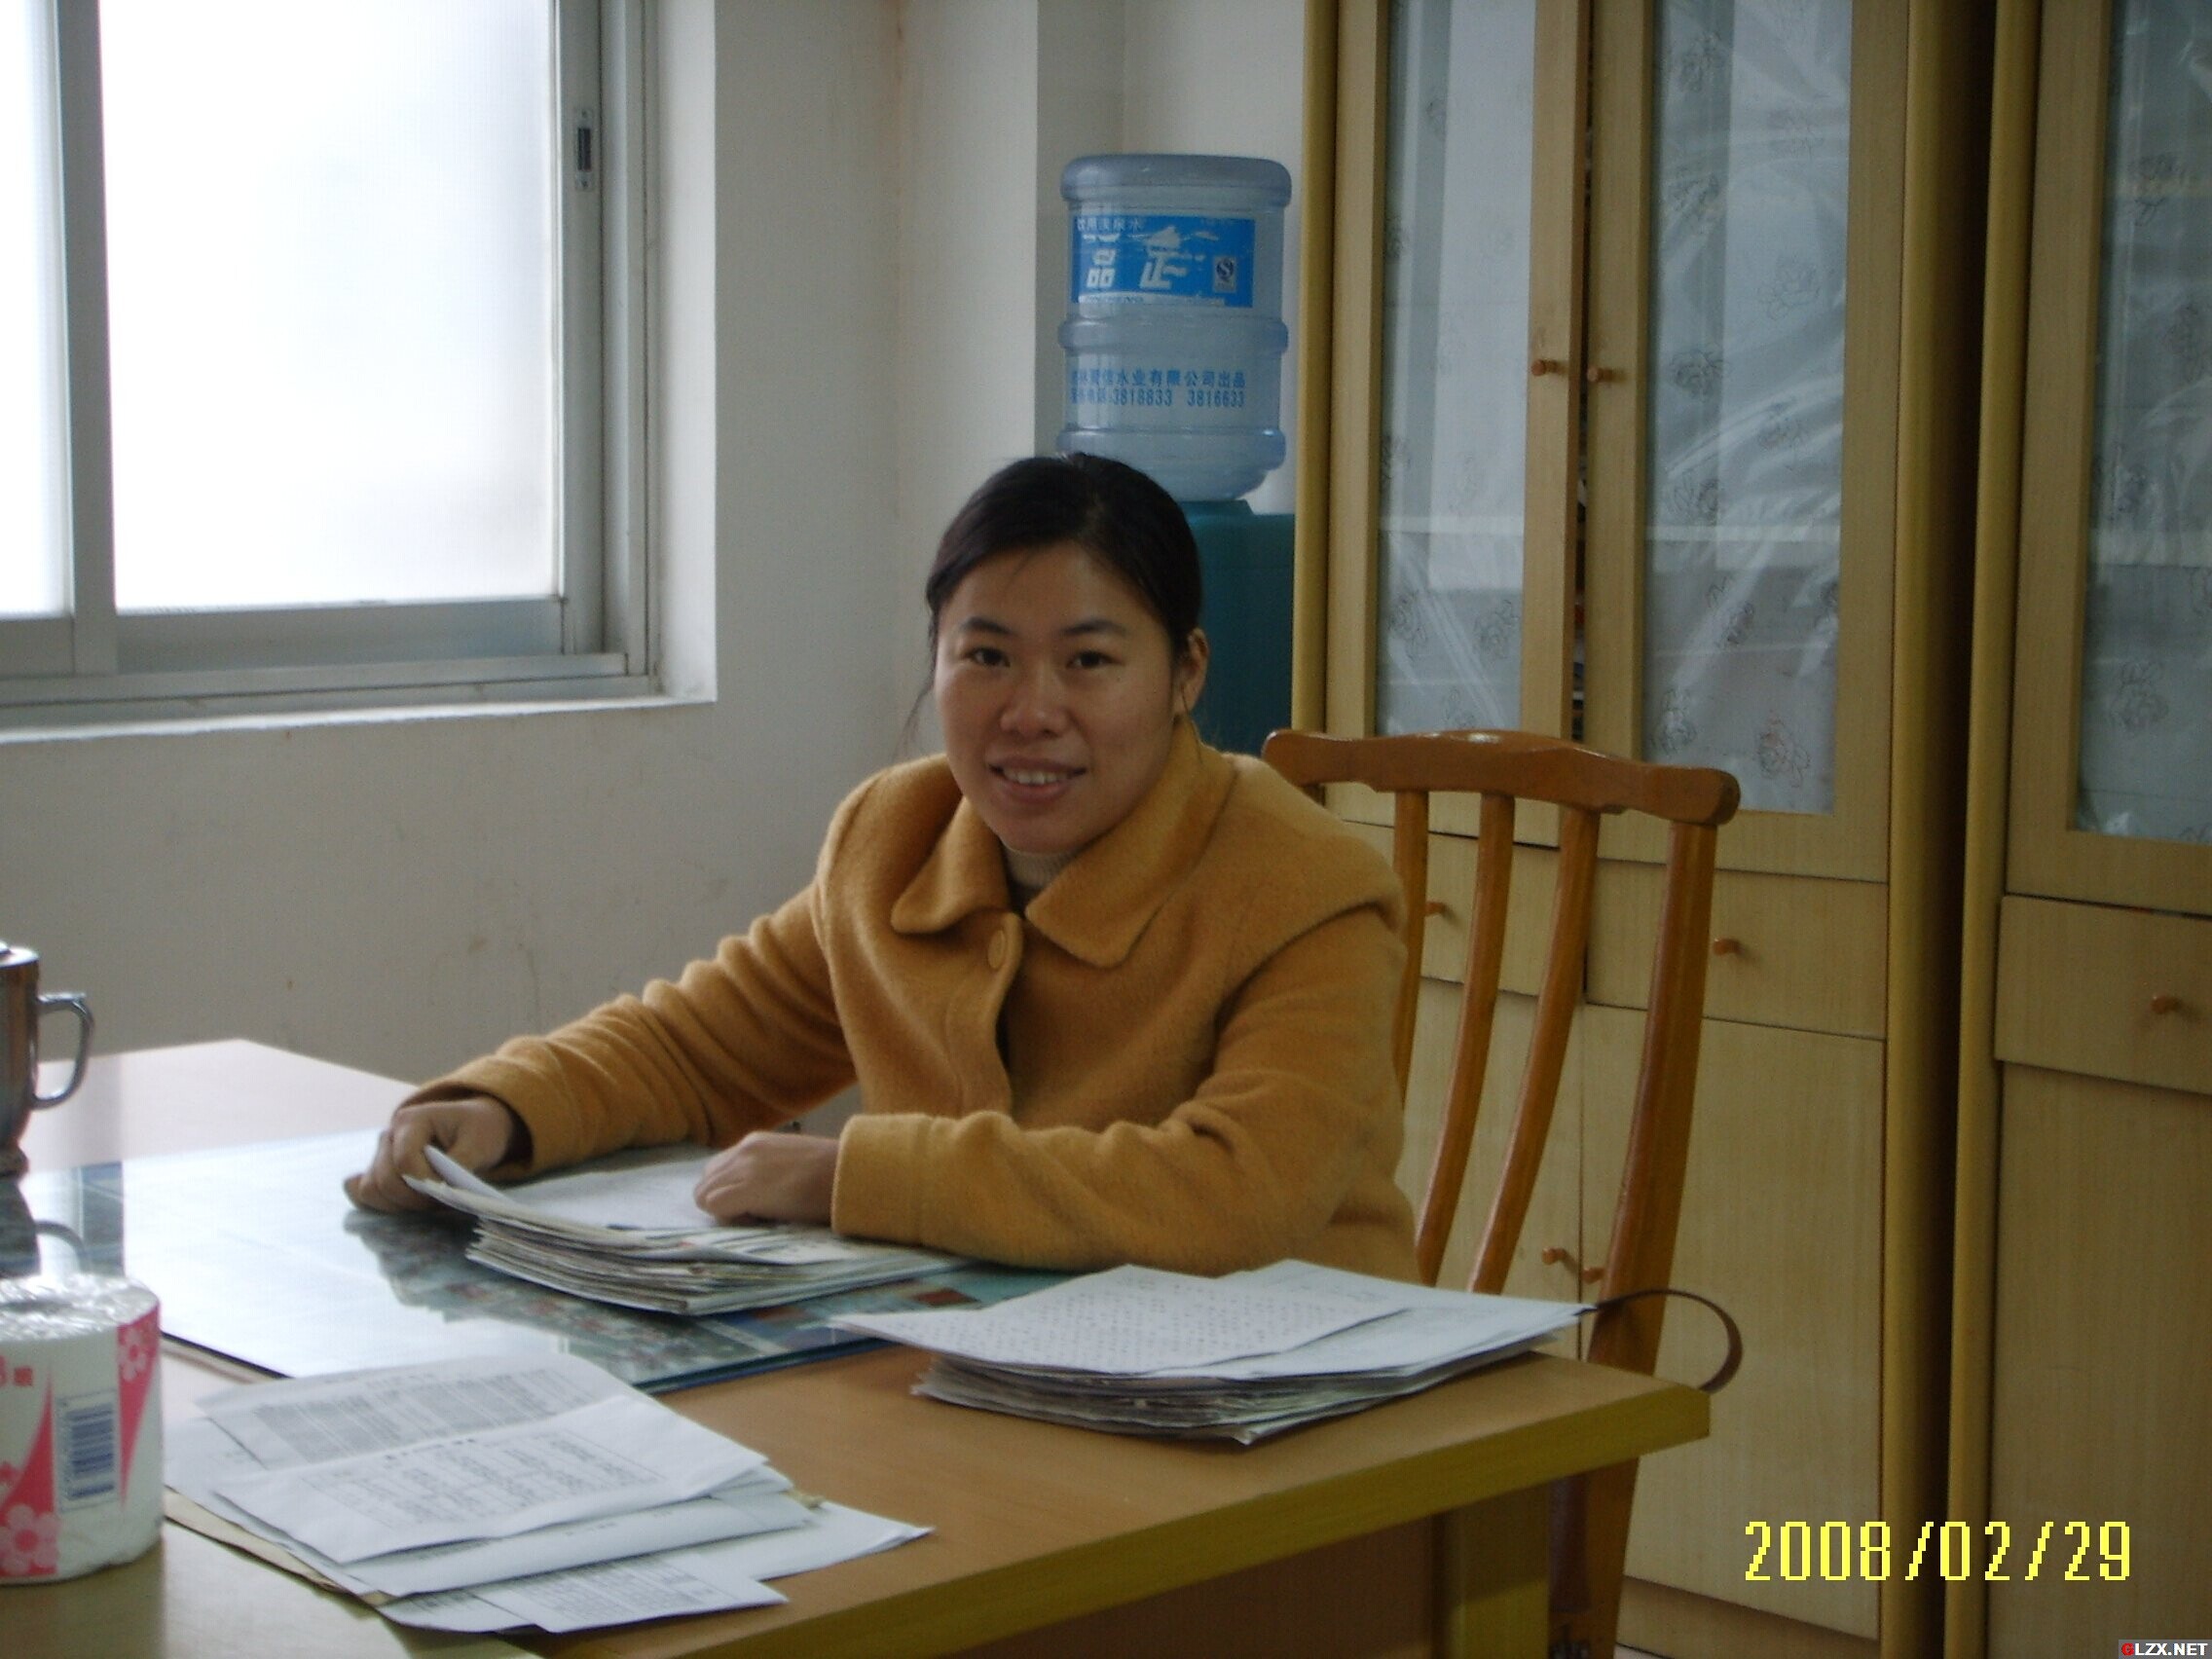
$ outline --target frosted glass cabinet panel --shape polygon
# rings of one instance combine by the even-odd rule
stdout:
[[[2212,13],[2198,0],[2132,0],[2115,8],[2105,162],[2083,663],[2081,680],[2078,828],[2112,835],[2212,843]]]
[[[1724,767],[1740,780],[1746,808],[1825,813],[1835,799],[1836,658],[1839,628],[1845,309],[1851,124],[1851,4],[1846,0],[1761,8],[1721,0],[1671,0],[1657,9],[1653,83],[1642,753],[1653,758]]]
[[[1382,407],[1379,457],[1377,729],[1387,732],[1520,724],[1535,0],[1399,0],[1390,7],[1383,243]]]

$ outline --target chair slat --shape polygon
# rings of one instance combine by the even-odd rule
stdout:
[[[1548,1140],[1574,1013],[1580,1001],[1589,930],[1598,835],[1598,814],[1571,807],[1561,814],[1561,842],[1549,944],[1514,1125],[1469,1288],[1492,1295],[1502,1291],[1531,1198]]]
[[[1416,1236],[1417,1261],[1426,1283],[1436,1282],[1456,1211],[1473,1140],[1493,1028],[1510,901],[1515,802],[1510,795],[1485,794],[1481,801],[1474,907],[1470,919],[1462,997],[1444,1113]]]
[[[1394,1016],[1392,1053],[1401,1094],[1408,1085],[1416,1024],[1428,906],[1427,893],[1429,796],[1418,792],[1401,792],[1396,795],[1393,861],[1405,896],[1406,915],[1403,931],[1406,956]]]

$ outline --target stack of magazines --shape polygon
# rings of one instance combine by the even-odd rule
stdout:
[[[1293,1426],[1396,1398],[1529,1349],[1575,1321],[1584,1305],[1468,1294],[1380,1279],[1298,1262],[1210,1279],[1133,1267],[1090,1274],[982,1309],[838,1316],[840,1326],[928,1349],[939,1356],[917,1384],[919,1392],[950,1402],[1096,1429],[1155,1435],[1229,1438],[1246,1444]]]
[[[419,1192],[479,1218],[468,1258],[540,1285],[622,1306],[690,1316],[769,1306],[936,1272],[962,1260],[937,1252],[843,1238],[826,1228],[783,1224],[723,1226],[696,1209],[689,1198],[707,1155],[694,1147],[675,1147],[607,1158],[583,1169],[501,1189],[481,1180],[433,1149],[428,1157],[442,1179],[410,1181]]]

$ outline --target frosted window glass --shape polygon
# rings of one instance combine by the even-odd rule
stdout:
[[[537,596],[557,591],[554,148],[551,11],[545,0],[106,0],[102,13],[118,608],[129,610]]]
[[[2212,21],[2200,0],[2130,0],[2116,11],[2107,169],[2081,713],[2079,828],[2119,835],[2212,843]]]
[[[44,0],[0,0],[0,615],[53,615],[66,609],[66,508],[63,462],[57,201],[51,53]]]
[[[1805,0],[1756,7],[1720,0],[1669,0],[1659,8],[1655,69],[1655,140],[1643,686],[1644,754],[1654,758],[1722,767],[1739,778],[1746,807],[1809,813],[1833,809],[1839,597],[1851,16],[1849,0]]]
[[[1535,0],[1400,0],[1391,11],[1380,482],[1377,725],[1383,732],[1519,724]]]

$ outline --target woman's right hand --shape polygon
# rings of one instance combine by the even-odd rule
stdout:
[[[518,1116],[502,1102],[488,1096],[468,1096],[458,1099],[421,1102],[399,1106],[380,1137],[369,1168],[345,1180],[345,1190],[353,1203],[364,1209],[387,1211],[430,1209],[434,1202],[408,1186],[404,1177],[436,1178],[425,1154],[433,1145],[470,1172],[479,1172],[508,1161],[524,1127]]]

